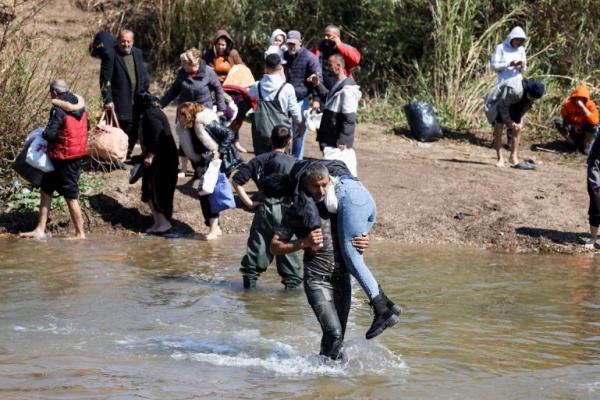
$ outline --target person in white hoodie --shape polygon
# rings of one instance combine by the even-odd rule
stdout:
[[[281,59],[278,54],[269,54],[265,60],[265,73],[261,79],[250,88],[249,93],[250,97],[257,99],[257,106],[254,116],[254,120],[252,124],[252,137],[255,156],[264,153],[271,151],[270,140],[270,136],[272,131],[275,126],[280,125],[290,126],[290,116],[298,130],[303,129],[302,116],[297,101],[294,88],[291,84],[287,83],[281,73],[282,68]]]
[[[269,40],[269,46],[264,53],[265,60],[269,54],[278,54],[283,61],[283,55],[287,49],[286,43],[287,35],[283,30],[279,29],[275,29],[272,33]],[[284,63],[282,60],[282,64]]]
[[[490,58],[490,66],[498,74],[498,84],[510,78],[517,76],[522,76],[522,73],[527,70],[527,62],[525,48],[524,44],[527,39],[525,32],[520,26],[513,28],[505,40],[496,47]],[[507,148],[511,149],[513,138],[512,129],[507,127]]]

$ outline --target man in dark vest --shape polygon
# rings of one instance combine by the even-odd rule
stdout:
[[[75,239],[85,239],[82,215],[78,200],[78,184],[82,159],[87,155],[88,141],[88,124],[84,101],[81,97],[69,92],[69,87],[63,79],[57,79],[50,82],[50,93],[52,100],[52,105],[49,121],[42,135],[48,142],[47,153],[55,169],[51,172],[45,174],[41,184],[41,197],[38,224],[33,231],[20,234],[20,237],[31,238],[44,238],[51,201],[52,194],[56,191],[65,198],[76,233]]]
[[[110,110],[114,108],[121,128],[129,136],[129,144],[128,159],[138,138],[138,129],[141,112],[139,107],[135,102],[136,97],[149,90],[149,77],[144,65],[142,51],[134,47],[134,32],[125,29],[120,31],[113,51],[108,53],[107,57],[103,59],[101,66],[100,83],[105,109]]]

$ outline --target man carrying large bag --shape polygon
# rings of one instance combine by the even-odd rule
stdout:
[[[48,142],[48,149],[47,153],[54,166],[54,171],[44,174],[41,185],[41,198],[38,223],[34,231],[21,233],[19,237],[32,238],[45,238],[46,225],[51,204],[52,194],[56,191],[65,198],[76,232],[75,239],[85,239],[82,215],[78,200],[78,184],[82,159],[87,156],[88,146],[88,121],[83,98],[70,92],[67,84],[62,78],[50,81],[50,95],[52,99],[52,105],[49,121],[42,135]]]

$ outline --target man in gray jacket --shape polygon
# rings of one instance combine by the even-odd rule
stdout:
[[[533,102],[543,96],[545,90],[543,83],[533,80],[524,79],[519,75],[501,82],[492,88],[485,96],[485,102],[484,107],[487,118],[490,124],[494,125],[494,147],[496,151],[497,159],[496,166],[501,167],[505,165],[501,149],[502,147],[502,134],[504,125],[513,130],[513,139],[509,161],[512,166],[517,166],[521,165],[518,159],[518,147],[523,123],[522,118],[525,113],[532,108]]]

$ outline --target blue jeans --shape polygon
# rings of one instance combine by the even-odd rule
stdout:
[[[292,154],[296,159],[301,160],[303,159],[304,151],[304,145],[307,128],[305,124],[301,137],[293,138],[292,149]],[[302,120],[304,124],[306,123],[304,113],[308,108],[309,104],[308,97],[298,101],[298,106],[300,110],[302,116]],[[293,121],[292,126],[292,134],[294,134],[297,128],[297,126]]]
[[[363,254],[352,245],[352,239],[370,231],[375,222],[376,216],[376,207],[374,199],[362,184],[358,181],[350,179],[342,179],[336,186],[336,196],[338,200],[338,235],[339,247],[346,266],[365,292],[371,302],[379,293],[379,287],[373,275],[364,261]]]

